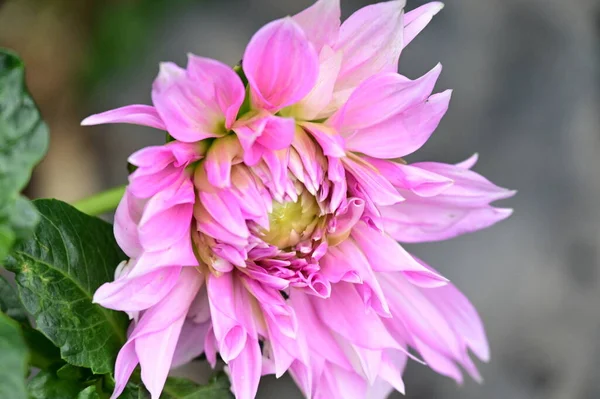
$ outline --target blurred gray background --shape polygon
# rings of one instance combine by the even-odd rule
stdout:
[[[463,388],[417,364],[410,364],[405,377],[408,399],[482,399],[591,399],[600,397],[600,289],[599,284],[600,212],[600,2],[596,0],[449,0],[430,26],[404,51],[400,62],[401,73],[415,79],[439,61],[445,66],[438,87],[455,89],[449,112],[428,144],[409,160],[457,162],[478,151],[481,160],[475,169],[501,186],[520,190],[517,196],[501,204],[516,209],[511,219],[483,232],[442,243],[413,246],[409,248],[452,279],[470,298],[484,318],[492,348],[492,363],[480,366],[485,385],[467,381]],[[125,157],[136,149],[163,141],[161,132],[126,125],[80,128],[79,121],[88,114],[131,103],[150,103],[150,87],[160,61],[172,60],[184,65],[187,51],[237,64],[250,36],[265,22],[287,14],[293,14],[312,3],[308,0],[77,0],[11,0],[0,3],[0,45],[14,48],[26,61],[29,85],[52,129],[51,152],[36,172],[28,193],[32,196],[53,196],[69,201],[126,181]],[[289,379],[262,381],[259,398],[301,398]],[[369,1],[342,0],[345,16]],[[407,10],[426,2],[408,0]],[[182,373],[198,375],[197,369],[187,370]]]

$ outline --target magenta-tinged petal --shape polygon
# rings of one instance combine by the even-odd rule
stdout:
[[[285,118],[274,116],[269,116],[266,121],[264,128],[257,140],[258,143],[271,150],[280,150],[288,148],[293,141],[295,128],[295,120],[291,118]]]
[[[436,129],[447,110],[452,91],[448,90],[431,96],[424,102],[408,109],[404,112],[376,125],[361,130],[347,140],[347,147],[352,150],[359,151],[377,158],[396,158],[411,154],[422,146]]]
[[[307,122],[302,122],[301,126],[308,131],[321,147],[324,155],[334,157],[340,158],[345,156],[344,140],[340,134],[334,129],[328,126],[322,124]]]
[[[391,385],[397,391],[405,395],[405,387],[402,375],[406,365],[407,360],[407,356],[403,351],[388,350],[383,353],[381,365],[379,372],[380,377]]]
[[[455,182],[449,189],[444,191],[442,195],[435,197],[440,203],[447,203],[451,205],[476,206],[484,206],[494,201],[511,197],[515,194],[515,190],[510,190],[497,186],[484,177],[477,173],[459,166],[448,164],[432,162],[413,163],[413,166],[451,179]]]
[[[472,155],[472,156],[465,160],[456,164],[457,167],[465,169],[470,169],[475,166],[477,162],[479,157],[478,153],[476,153]]]
[[[175,185],[166,190],[160,192],[149,200],[145,207],[138,229],[140,241],[145,250],[150,251],[156,251],[166,249],[177,241],[189,232],[193,213],[193,204],[195,200],[194,189],[192,182],[187,178],[181,182],[179,186]]]
[[[428,24],[437,13],[443,9],[444,4],[440,2],[431,2],[415,9],[405,14],[404,19],[404,46],[407,46]]]
[[[211,322],[197,323],[188,318],[185,321],[180,334],[174,354],[171,367],[174,368],[187,364],[199,356],[204,352],[206,336],[211,326]]]
[[[178,281],[181,270],[181,266],[174,266],[162,268],[139,277],[131,278],[124,277],[113,282],[106,283],[97,289],[94,295],[93,302],[101,305],[107,308],[122,311],[131,312],[145,310],[159,302],[168,294]]]
[[[356,180],[365,194],[377,205],[390,205],[395,204],[404,200],[402,196],[398,192],[384,176],[382,176],[378,170],[367,162],[359,158],[352,158],[348,157],[342,160],[346,169]]]
[[[137,230],[144,204],[142,200],[134,197],[127,189],[117,208],[115,214],[114,235],[119,246],[129,257],[137,257],[142,251],[142,246],[139,240],[139,236]]]
[[[319,73],[317,81],[310,93],[299,102],[292,106],[292,114],[299,120],[314,120],[324,118],[330,116],[335,110],[337,104],[333,104],[335,83],[341,66],[343,55],[341,51],[335,51],[328,47],[324,47],[319,56]]]
[[[236,117],[245,95],[245,88],[240,78],[230,66],[214,60],[189,54],[187,67],[189,76],[194,79],[196,83],[202,87],[213,96],[216,103],[225,117],[225,128],[230,129]],[[210,92],[212,88],[213,92]]]
[[[436,241],[444,240],[483,229],[507,218],[512,214],[512,209],[500,208],[489,206],[474,208],[438,204],[434,202],[406,201],[401,205],[381,208],[385,229],[392,237],[401,242],[412,243]]]
[[[82,126],[115,123],[127,123],[151,127],[162,130],[166,130],[166,126],[162,120],[154,107],[146,105],[130,105],[93,115],[92,115],[84,119],[81,123]]]
[[[402,272],[408,280],[418,283],[417,285],[430,287],[435,286],[441,286],[446,284],[448,280],[439,274],[424,266],[411,255],[406,250],[387,234],[371,227],[361,221],[356,224],[352,231],[351,236],[356,242],[369,261],[371,268],[377,272]]]
[[[154,83],[152,93],[152,100],[158,112],[165,124],[170,135],[181,142],[196,142],[208,138],[220,136],[224,134],[226,118],[215,95],[215,88],[213,82],[201,82],[189,76],[187,72],[171,63],[162,63],[159,74]]]
[[[127,342],[120,350],[116,360],[114,376],[115,380],[115,387],[110,399],[117,399],[125,389],[131,375],[139,363],[135,350],[134,342]]]
[[[298,102],[311,91],[315,84],[318,74],[318,56],[313,46],[308,40],[302,28],[289,17],[268,23],[254,35],[247,46],[243,59],[243,68],[252,89],[254,105],[271,111],[275,111]]]
[[[320,52],[324,45],[333,46],[337,39],[340,26],[340,19],[341,13],[339,0],[318,0],[314,5],[293,16],[293,20],[302,28],[305,33],[307,38],[313,45],[316,51]]]
[[[338,42],[333,49],[343,51],[344,57],[336,89],[341,90],[354,87],[370,76],[380,72],[396,72],[398,67],[398,59],[403,47],[403,14],[404,0],[379,3],[367,6],[355,12],[341,25]]]
[[[211,146],[204,161],[204,166],[209,183],[216,187],[222,188],[231,186],[231,171],[232,165],[237,157],[241,157],[242,153],[242,149],[238,141],[235,136],[231,135],[215,141]]]
[[[229,365],[233,390],[237,399],[254,399],[257,392],[261,374],[261,366],[262,360],[260,347],[257,339],[248,339],[244,348],[241,352],[239,356],[232,360]]]
[[[346,137],[367,128],[378,125],[391,119],[412,107],[422,103],[429,97],[441,72],[442,67],[439,63],[430,71],[417,80],[411,80],[396,73],[381,73],[373,76],[364,81],[352,94],[345,105],[335,114],[331,118],[327,123],[338,128],[342,135]],[[379,135],[376,140],[380,141],[384,138]]]
[[[199,192],[199,198],[205,208],[215,221],[232,234],[244,238],[249,237],[249,232],[247,226],[239,208],[236,204],[226,200],[225,198],[217,193]]]
[[[361,311],[366,310],[362,300],[355,288],[354,284],[341,282],[334,285],[330,297],[325,299],[313,297],[311,301],[322,323],[353,344],[369,349],[398,348],[398,344],[383,325],[378,315],[373,312]]]
[[[384,160],[368,157],[367,160],[372,164],[397,188],[405,190],[409,190],[422,197],[432,197],[438,195],[453,185],[454,181],[451,177],[444,176],[427,170],[414,165],[407,165],[397,162]]]

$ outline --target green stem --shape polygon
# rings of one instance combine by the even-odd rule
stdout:
[[[82,212],[92,216],[97,216],[107,212],[112,211],[116,208],[124,194],[126,186],[119,186],[93,195],[71,204],[76,208]]]

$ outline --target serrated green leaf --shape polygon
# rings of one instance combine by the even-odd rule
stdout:
[[[230,388],[229,380],[224,373],[218,373],[205,385],[200,385],[194,382],[184,378],[169,377],[166,383],[160,399],[228,399],[233,398]]]
[[[27,348],[18,323],[0,312],[0,352],[1,356],[0,379],[0,398],[26,399],[25,380],[27,369],[28,353]]]
[[[58,200],[37,200],[33,201],[41,215],[41,220],[33,236],[29,239],[18,244],[7,259],[6,267],[15,273],[21,299],[24,306],[36,319],[36,326],[60,349],[62,358],[69,363],[77,366],[91,368],[95,374],[104,374],[112,371],[116,356],[126,337],[127,317],[122,313],[108,310],[92,303],[93,294],[100,285],[113,279],[116,266],[126,258],[114,240],[111,225],[97,218],[89,216]]]
[[[51,371],[42,371],[31,379],[27,385],[28,394],[30,399],[71,399],[76,398],[79,393],[84,387],[82,384],[68,380],[63,380],[57,377],[55,373]]]
[[[33,230],[38,221],[38,217],[33,207],[28,200],[19,195],[21,191],[29,181],[33,167],[40,161],[47,151],[49,136],[47,127],[42,120],[39,112],[33,100],[25,87],[24,68],[22,61],[14,54],[4,49],[0,49],[0,261],[2,261],[16,242],[27,237]]]

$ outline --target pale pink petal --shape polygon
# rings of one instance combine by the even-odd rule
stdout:
[[[208,138],[222,136],[225,132],[226,116],[221,108],[214,95],[214,87],[211,82],[199,82],[194,79],[184,70],[171,63],[162,63],[158,77],[154,83],[152,93],[152,100],[158,112],[165,124],[170,135],[179,141],[188,142],[195,142]]]
[[[414,9],[404,15],[404,41],[403,45],[406,46],[423,30],[437,13],[443,9],[444,4],[440,2],[432,2]]]
[[[185,321],[181,331],[177,346],[174,353],[171,367],[174,368],[187,364],[199,356],[204,352],[206,337],[211,326],[211,322],[197,323],[188,318]]]
[[[437,127],[447,110],[452,92],[448,90],[431,96],[424,102],[408,109],[403,113],[377,125],[361,130],[348,141],[348,147],[357,150],[361,148],[365,154],[380,158],[396,158],[410,154],[417,150],[426,142]],[[368,148],[362,147],[370,143]],[[373,144],[374,140],[378,144]]]
[[[117,399],[125,389],[131,375],[139,363],[139,361],[135,351],[134,341],[129,341],[120,350],[116,360],[114,375],[115,381],[115,387],[110,399]]]
[[[318,74],[318,56],[313,46],[307,39],[301,27],[292,18],[288,17],[268,23],[254,35],[247,46],[243,59],[243,68],[252,89],[253,102],[257,107],[261,107],[271,111],[275,111],[298,102],[311,91],[316,82]]]
[[[130,278],[121,278],[113,282],[104,284],[96,290],[92,301],[101,305],[107,308],[121,311],[130,312],[145,310],[162,300],[165,296],[169,294],[177,282],[181,271],[181,266],[175,266],[171,267],[166,267],[138,277]]]
[[[490,206],[474,208],[469,208],[440,204],[430,201],[416,201],[409,200],[400,205],[381,208],[382,215],[386,232],[398,241],[411,243],[437,241],[444,240],[483,229],[507,218],[512,214],[512,209],[504,208],[497,208]]]
[[[261,351],[257,340],[248,338],[244,348],[239,355],[235,359],[231,360],[229,365],[231,377],[232,388],[237,399],[254,399],[257,392],[261,374],[261,366],[262,360]]]
[[[351,236],[356,242],[365,255],[369,262],[372,269],[377,272],[402,272],[409,281],[416,282],[419,286],[434,287],[446,285],[448,280],[439,274],[424,266],[411,255],[406,250],[387,234],[369,226],[365,222],[359,221],[352,230]]]
[[[353,158],[347,157],[342,159],[346,169],[356,180],[365,195],[377,205],[391,205],[403,201],[403,197],[398,192],[385,177],[382,176],[378,170],[367,162],[358,158]]]
[[[240,78],[231,67],[218,61],[207,58],[197,56],[192,54],[188,54],[188,61],[187,68],[189,76],[195,80],[197,84],[212,95],[216,103],[225,117],[225,128],[230,129],[244,100],[245,94],[245,88]]]
[[[326,299],[312,297],[311,301],[322,323],[353,344],[369,349],[399,348],[398,344],[387,330],[376,313],[366,311],[365,306],[354,285],[346,282],[341,282],[334,285],[330,297]]]
[[[322,124],[307,122],[302,122],[301,125],[305,130],[311,134],[314,139],[318,142],[322,149],[324,155],[338,158],[345,157],[344,140],[340,134],[333,128]]]
[[[347,202],[345,207],[339,209],[336,213],[336,217],[330,221],[328,228],[328,233],[327,237],[328,241],[331,245],[336,245],[347,238],[350,234],[353,228],[359,220],[363,213],[365,205],[364,200],[357,198],[350,198]]]
[[[384,160],[368,157],[366,159],[372,164],[397,188],[405,190],[409,190],[422,197],[432,197],[438,195],[446,190],[453,185],[454,181],[451,177],[444,176],[427,170],[416,165],[407,165],[397,162]]]
[[[333,100],[335,83],[340,70],[343,56],[341,51],[334,51],[328,47],[324,47],[319,56],[319,73],[317,81],[310,93],[299,102],[292,106],[292,113],[298,120],[310,120],[321,119],[330,116],[335,107],[328,107]]]
[[[116,241],[121,249],[130,257],[137,257],[143,250],[142,246],[139,239],[138,230],[138,226],[142,213],[144,202],[131,194],[127,189],[115,212],[115,221],[113,229]]]
[[[140,241],[145,250],[150,251],[156,251],[166,249],[180,239],[189,232],[193,213],[193,206],[195,199],[193,183],[189,179],[185,179],[178,185],[173,185],[166,190],[160,192],[149,200],[145,206],[143,215],[140,221],[138,229]]]
[[[422,103],[429,97],[442,70],[441,64],[438,64],[430,71],[419,79],[411,80],[396,73],[383,73],[375,75],[364,81],[352,94],[343,108],[336,112],[327,123],[336,127],[344,137],[350,136],[356,132],[379,124],[393,118],[412,107]],[[383,137],[377,137],[379,142]]]
[[[465,169],[470,169],[476,165],[479,156],[477,152],[470,157],[464,161],[457,163],[456,166]]]
[[[115,123],[127,123],[151,127],[162,130],[166,130],[166,126],[162,120],[154,107],[146,105],[130,105],[93,115],[92,115],[84,119],[81,123],[82,126]]]
[[[354,87],[370,76],[380,72],[396,72],[398,67],[398,59],[403,47],[403,14],[404,0],[398,0],[369,5],[355,12],[343,23],[340,29],[338,42],[334,48],[343,52],[344,56],[340,74],[336,86],[336,91]]]
[[[231,186],[231,169],[235,159],[242,156],[242,149],[239,142],[235,136],[231,135],[217,140],[210,146],[203,164],[206,171],[206,175],[209,183],[216,187],[222,188]]]
[[[339,0],[318,0],[315,4],[293,16],[293,20],[302,28],[305,33],[307,38],[313,45],[316,51],[320,52],[324,45],[333,46],[337,39],[340,26],[340,17],[341,13]]]

